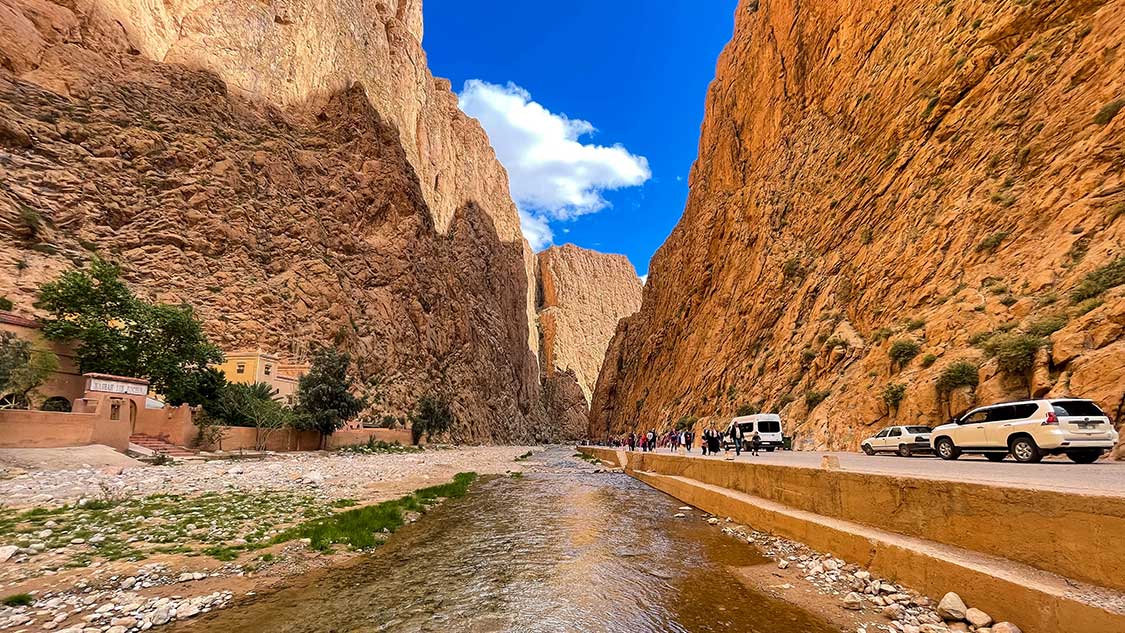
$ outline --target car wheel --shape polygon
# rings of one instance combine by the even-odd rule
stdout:
[[[868,444],[863,444],[862,447],[863,452],[867,455],[870,456],[874,455],[875,453],[874,449]]]
[[[768,447],[767,446],[766,451],[771,453],[774,452],[775,448],[776,447]]]
[[[1007,457],[1007,453],[985,453],[985,458],[992,462],[1001,462]]]
[[[940,457],[944,460],[956,460],[961,455],[961,451],[954,445],[951,439],[943,437],[937,441],[935,447],[939,457]]]
[[[900,457],[908,458],[912,456],[912,452],[910,447],[906,445],[900,445],[897,452]]]
[[[1073,462],[1081,464],[1089,464],[1094,462],[1102,456],[1103,451],[1099,450],[1075,450],[1066,452],[1067,457]]]
[[[1029,437],[1019,437],[1012,441],[1010,446],[1011,452],[1016,461],[1022,463],[1036,463],[1041,461],[1043,456],[1041,451],[1035,442]]]

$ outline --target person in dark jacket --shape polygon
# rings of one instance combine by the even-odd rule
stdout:
[[[744,434],[739,424],[736,423],[732,425],[729,436],[730,436],[731,441],[734,445],[736,456],[740,456],[744,439]]]

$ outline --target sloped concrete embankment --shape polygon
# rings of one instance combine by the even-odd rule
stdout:
[[[1019,623],[1024,630],[1078,633],[1125,631],[1125,576],[1120,561],[1125,560],[1125,498],[1064,493],[862,473],[703,459],[582,447],[581,451],[625,469],[629,474],[689,504],[833,554],[935,597],[952,590],[993,615]]]

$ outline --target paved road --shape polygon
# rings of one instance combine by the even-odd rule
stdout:
[[[762,451],[759,456],[753,457],[743,454],[738,461],[819,468],[824,455],[838,456],[842,470],[1017,487],[1125,497],[1125,462],[1111,462],[1101,461],[1087,465],[1076,464],[1065,458],[1049,458],[1038,464],[1019,464],[1009,459],[999,463],[989,462],[980,456],[963,456],[957,461],[944,461],[932,456],[921,456],[906,458],[890,455],[869,456],[859,453],[784,451],[769,453]],[[708,459],[724,459],[721,454]],[[701,458],[697,448],[693,456]],[[668,454],[663,448],[659,453]]]

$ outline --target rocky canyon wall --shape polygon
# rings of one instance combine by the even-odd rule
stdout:
[[[542,440],[553,434],[542,411],[534,320],[534,257],[523,239],[505,175],[478,123],[459,112],[448,82],[431,77],[421,46],[421,9],[419,1],[225,1],[79,0],[0,0],[0,293],[29,313],[37,284],[97,253],[121,263],[130,282],[149,298],[194,304],[223,348],[259,347],[300,356],[311,344],[335,341],[355,356],[363,379],[380,382],[384,413],[401,415],[427,390],[450,393],[459,422],[453,439],[472,442]]]
[[[1125,80],[1125,2],[1118,0],[1049,0],[1031,3],[743,0],[736,11],[736,32],[722,54],[707,99],[699,153],[683,218],[653,260],[641,311],[621,323],[607,353],[592,405],[590,433],[599,437],[641,426],[664,425],[685,416],[732,416],[739,408],[780,411],[800,448],[856,449],[860,439],[885,424],[941,424],[952,410],[1030,394],[1093,397],[1120,424],[1125,408]]]
[[[563,435],[570,439],[582,439],[587,433],[589,403],[607,347],[619,320],[636,312],[640,307],[642,284],[627,257],[600,253],[568,244],[546,249],[538,254],[538,318],[540,337],[540,363],[544,377],[544,398],[549,417],[564,430]]]

